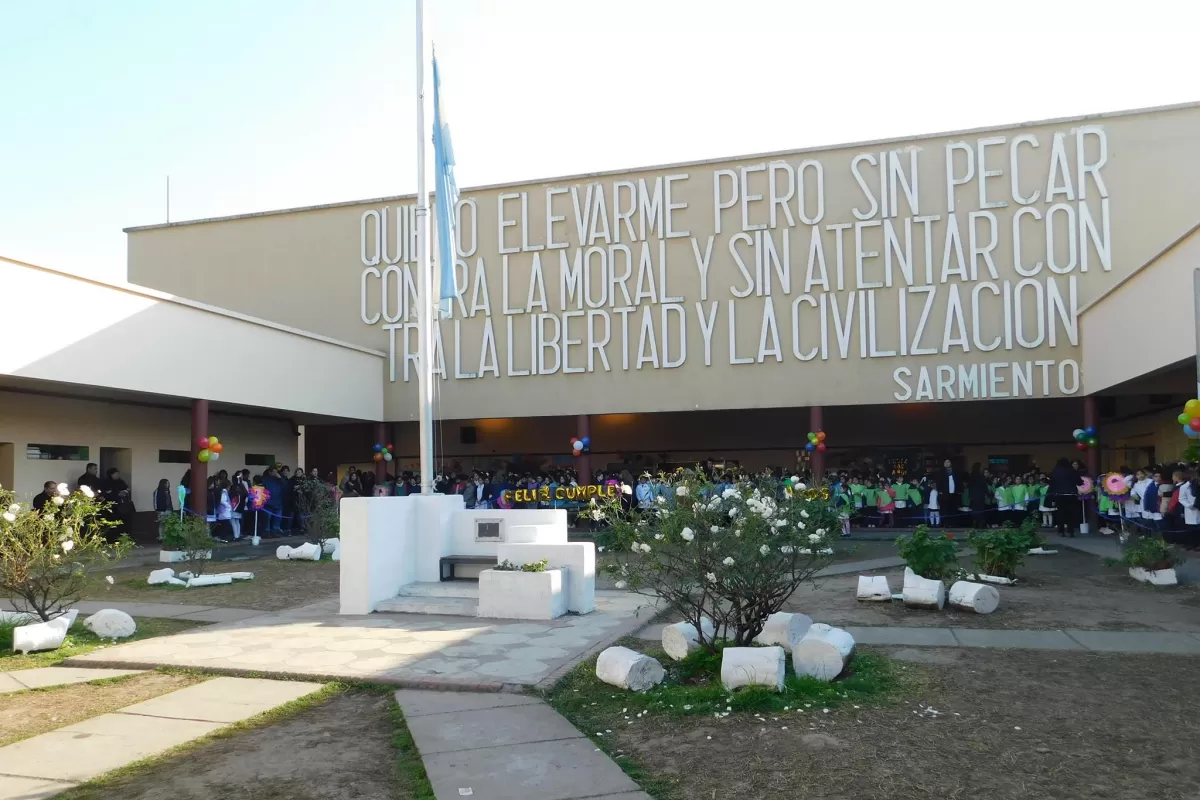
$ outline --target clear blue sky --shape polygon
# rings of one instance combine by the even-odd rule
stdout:
[[[1197,100],[1196,41],[1200,12],[1185,3],[1029,0],[821,3],[778,0],[431,0],[432,20],[452,120],[461,186]],[[121,227],[165,221],[165,176],[171,174],[171,218],[177,220],[411,192],[414,187],[413,0],[192,0],[122,0],[115,2],[0,0],[0,254],[88,275],[122,279],[126,250]]]

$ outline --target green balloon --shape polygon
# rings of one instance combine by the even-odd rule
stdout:
[[[1091,437],[1087,439],[1087,443],[1089,447],[1095,447],[1098,445],[1098,441],[1096,437]]]
[[[1189,423],[1191,418],[1187,413],[1181,413],[1177,418],[1177,422],[1182,425],[1185,425]]]

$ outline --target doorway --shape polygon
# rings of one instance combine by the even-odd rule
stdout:
[[[101,478],[106,478],[109,468],[116,468],[120,473],[123,480],[131,487],[133,486],[132,465],[132,450],[127,448],[118,448],[100,447],[99,466]]]
[[[0,487],[3,487],[11,491],[15,489],[15,448],[13,443],[0,442]]]

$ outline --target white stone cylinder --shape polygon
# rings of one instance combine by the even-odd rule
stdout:
[[[769,616],[761,632],[754,640],[755,644],[768,646],[773,645],[782,646],[788,653],[804,637],[813,623],[810,617],[799,613],[778,612]]]
[[[769,647],[727,647],[722,651],[721,680],[725,689],[730,691],[744,686],[757,685],[767,686],[778,692],[782,691],[786,674],[786,652],[780,645]]]
[[[214,585],[228,584],[232,583],[233,579],[229,574],[215,574],[211,575],[203,575],[188,579],[186,586],[190,588]]]
[[[856,599],[866,601],[889,601],[893,598],[890,585],[886,576],[859,576]]]
[[[656,659],[624,647],[614,646],[604,650],[598,658],[596,666],[596,677],[608,684],[638,692],[645,691],[662,682],[666,672]]]
[[[48,622],[42,622],[18,627],[13,630],[13,651],[19,653],[58,649],[62,644],[70,625],[70,619],[66,616],[61,616]]]
[[[949,590],[948,601],[951,606],[964,610],[980,614],[989,614],[997,609],[999,602],[999,592],[993,586],[965,581],[956,581]]]
[[[295,547],[290,547],[286,545],[282,545],[277,548],[276,554],[278,559],[283,560],[310,560],[317,561],[321,559],[322,550],[319,544],[307,542]]]
[[[164,568],[156,570],[152,570],[146,582],[150,585],[169,585],[186,586],[186,581],[176,577],[174,570],[170,568]]]
[[[685,621],[665,626],[662,633],[662,646],[667,655],[676,661],[680,660],[701,647],[699,640],[700,632],[692,623]],[[701,630],[706,641],[712,642],[715,635],[715,630],[712,621],[707,618],[701,618]]]
[[[798,676],[809,676],[824,682],[830,682],[843,672],[853,655],[855,648],[855,640],[846,630],[815,622],[804,637],[793,647],[792,654],[793,669]]]
[[[904,602],[906,606],[918,608],[939,609],[944,607],[946,594],[945,585],[942,581],[923,578],[915,573],[910,569],[906,567],[903,589]]]
[[[85,619],[82,625],[103,639],[114,639],[131,637],[136,631],[136,623],[132,617],[125,612],[115,609],[103,609]]]
[[[326,539],[322,545],[322,550],[323,554],[334,554],[340,549],[340,539],[336,538],[329,538],[331,539]]]

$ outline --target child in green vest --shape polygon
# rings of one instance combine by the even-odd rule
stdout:
[[[862,524],[862,516],[864,512],[864,488],[858,476],[854,475],[850,479],[849,491],[852,505],[851,517],[853,522],[860,525]]]
[[[895,493],[892,487],[887,485],[885,480],[881,479],[878,487],[875,491],[875,501],[877,510],[879,514],[881,527],[895,527]]]
[[[1015,526],[1019,526],[1023,521],[1027,513],[1028,493],[1028,488],[1023,477],[1018,477],[1012,485],[1010,498],[1012,505],[1012,518]]]
[[[895,478],[891,486],[892,494],[894,498],[894,516],[896,524],[901,527],[905,526],[909,517],[909,499],[908,486],[903,477],[903,475]]]
[[[866,478],[862,489],[863,507],[863,512],[867,519],[869,528],[875,528],[878,521],[876,502],[876,495],[875,482],[873,478]]]
[[[1049,486],[1049,478],[1043,474],[1040,480],[1037,488],[1038,510],[1041,514],[1042,528],[1048,528],[1053,527],[1053,515],[1054,509],[1047,504],[1047,497]]]

